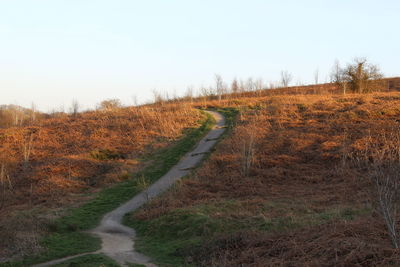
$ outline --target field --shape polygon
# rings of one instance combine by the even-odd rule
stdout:
[[[202,167],[163,196],[154,200],[144,208],[126,218],[126,223],[137,229],[139,237],[138,249],[156,260],[159,264],[172,266],[190,264],[205,266],[268,266],[272,265],[295,266],[353,266],[400,265],[400,254],[393,247],[386,227],[377,205],[377,189],[371,177],[372,169],[367,166],[385,166],[392,170],[397,170],[399,159],[398,147],[400,138],[400,93],[371,93],[367,94],[331,95],[288,95],[241,98],[218,101],[208,101],[206,105],[228,111],[236,110],[238,114],[232,123],[230,132]]]
[[[154,155],[170,146],[191,130],[197,127],[204,116],[198,111],[187,105],[170,105],[145,107],[118,108],[81,113],[74,116],[64,114],[40,119],[26,125],[12,127],[0,128],[0,165],[1,169],[0,176],[0,239],[7,242],[0,242],[0,259],[15,256],[35,254],[43,249],[39,239],[49,231],[55,231],[54,221],[65,213],[66,208],[77,207],[93,198],[96,192],[113,184],[130,179],[132,173],[136,173],[156,160]],[[97,219],[92,210],[93,222]],[[79,221],[84,222],[83,217]]]
[[[355,94],[329,94],[325,91],[316,94],[312,88],[303,94],[299,88],[282,90],[275,90],[226,96],[220,101],[210,97],[172,103],[163,102],[148,106],[105,110],[43,118],[31,124],[0,129],[1,145],[1,175],[2,204],[0,224],[2,243],[0,258],[28,256],[25,260],[8,266],[20,266],[99,249],[99,241],[80,232],[93,228],[104,213],[111,210],[145,188],[160,177],[186,153],[209,128],[211,124],[196,108],[213,109],[225,114],[228,129],[223,138],[204,163],[166,193],[125,218],[125,223],[138,231],[136,249],[151,258],[160,266],[305,266],[400,265],[400,256],[387,229],[387,223],[382,215],[382,181],[379,175],[397,180],[400,160],[400,92],[390,92]],[[72,260],[71,265],[89,262],[114,266],[115,262],[102,255],[91,255]],[[397,198],[391,203],[396,208]]]

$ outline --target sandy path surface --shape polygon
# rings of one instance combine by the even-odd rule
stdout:
[[[192,169],[196,167],[201,162],[205,155],[211,150],[225,130],[225,119],[220,113],[211,111],[206,111],[215,118],[216,124],[210,132],[200,141],[195,149],[184,156],[177,165],[173,167],[163,176],[144,191],[140,193],[124,204],[112,211],[104,215],[99,226],[89,232],[101,238],[102,242],[102,247],[99,251],[72,256],[33,266],[37,267],[54,265],[65,261],[85,255],[102,253],[113,259],[123,266],[127,266],[126,263],[131,263],[140,264],[151,267],[156,265],[151,263],[151,259],[146,256],[139,253],[134,250],[134,242],[136,235],[134,229],[122,225],[122,220],[125,215],[137,209],[153,198],[169,189],[176,181],[190,173]]]

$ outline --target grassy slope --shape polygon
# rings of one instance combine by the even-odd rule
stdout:
[[[281,199],[251,202],[250,198],[244,195],[240,198],[212,201],[212,193],[209,201],[205,203],[192,205],[188,204],[183,199],[183,207],[168,209],[168,198],[173,198],[175,194],[170,194],[163,203],[162,198],[139,211],[125,219],[125,223],[137,231],[139,239],[136,244],[136,248],[141,252],[151,257],[161,266],[178,266],[194,264],[201,264],[197,259],[191,260],[207,243],[210,247],[227,248],[230,244],[224,238],[241,232],[268,233],[283,233],[300,230],[304,228],[311,229],[325,225],[329,228],[331,223],[338,222],[342,225],[351,224],[358,219],[371,218],[371,208],[354,204],[341,204],[324,207],[323,205],[316,207],[313,202],[299,200],[292,196],[287,196]],[[338,116],[344,116],[349,122],[359,123],[360,119],[352,110],[343,109],[347,114],[337,112]],[[340,104],[343,100],[356,108],[364,102],[363,95],[361,101],[354,97],[334,100]],[[308,110],[309,106],[299,103],[294,114],[299,117]],[[386,109],[385,105],[391,104],[383,102],[381,107],[377,106],[375,99],[368,100],[371,96],[367,96],[367,102],[379,109]],[[167,212],[151,214],[161,203],[167,207]],[[214,192],[218,190],[218,184],[211,182],[206,189],[214,188],[208,192]],[[366,126],[375,121],[366,115]],[[394,113],[391,109],[391,113],[376,113],[379,120],[381,115]],[[255,112],[259,107],[253,105],[250,110]],[[194,183],[194,188],[201,189],[199,184]],[[343,238],[341,242],[348,243],[352,242]],[[223,169],[217,175],[224,175]],[[241,216],[248,211],[249,216]],[[250,176],[247,182],[252,183]],[[269,108],[274,112],[272,104]],[[284,150],[289,145],[283,145]],[[266,217],[262,214],[272,214]],[[245,184],[247,179],[242,179]],[[150,211],[150,216],[145,214]],[[345,116],[357,116],[348,118]],[[233,117],[229,118],[233,122]],[[388,117],[389,120],[394,118]],[[376,99],[380,99],[378,95]]]
[[[189,130],[184,137],[171,146],[158,152],[151,156],[152,163],[142,171],[133,175],[131,179],[111,187],[103,190],[92,200],[78,208],[69,211],[67,216],[61,218],[54,223],[51,228],[53,232],[47,236],[42,240],[42,244],[47,250],[43,253],[33,258],[29,258],[19,262],[6,263],[0,264],[0,266],[24,266],[80,253],[94,251],[100,249],[100,241],[96,238],[80,231],[88,230],[96,226],[104,214],[112,210],[128,200],[159,178],[180,160],[183,155],[192,149],[195,144],[200,140],[202,136],[210,130],[215,121],[210,115],[206,114],[206,119],[202,122],[202,126],[197,129]]]
[[[161,266],[185,266],[191,264],[187,261],[187,256],[192,254],[217,236],[222,235],[233,235],[242,231],[280,232],[312,225],[317,225],[326,223],[332,220],[352,220],[358,216],[369,212],[369,210],[362,210],[347,208],[341,208],[319,212],[314,212],[310,211],[305,214],[295,214],[290,216],[286,216],[271,218],[266,218],[261,216],[245,218],[233,218],[226,214],[232,214],[235,210],[244,208],[240,204],[233,201],[228,202],[204,205],[185,208],[177,209],[155,219],[145,221],[129,219],[125,222],[137,231],[139,238],[135,245],[139,251],[154,258],[156,263]],[[217,211],[221,215],[219,219],[213,216]],[[284,206],[285,211],[294,207]],[[280,205],[277,203],[268,203],[271,205]]]
[[[183,248],[193,246],[202,242],[206,236],[204,233],[221,231],[224,227],[231,227],[231,225],[225,225],[226,221],[218,221],[208,218],[204,213],[194,212],[190,209],[187,210],[183,209],[171,214],[168,214],[152,221],[142,221],[134,220],[132,215],[125,216],[124,224],[133,227],[137,232],[139,238],[136,242],[136,249],[153,258],[157,264],[176,266],[184,264],[181,255],[176,252]],[[238,110],[234,108],[225,108],[216,110],[224,115],[226,120],[226,124],[228,128],[224,135],[229,134],[233,127]]]

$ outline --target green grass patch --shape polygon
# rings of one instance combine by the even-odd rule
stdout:
[[[239,112],[240,111],[236,108],[220,108],[215,110],[216,111],[224,115],[225,119],[225,123],[227,127],[228,131],[227,131],[223,134],[225,135],[229,134],[231,129],[235,126],[236,118]]]
[[[77,266],[84,267],[100,267],[98,266],[107,267],[119,267],[120,265],[116,262],[110,258],[102,254],[93,254],[91,255],[87,255],[72,259],[59,264],[53,265],[55,267],[79,267]]]
[[[308,211],[304,213],[293,213],[291,203],[285,207],[283,203],[268,203],[266,207],[272,207],[282,209],[286,208],[286,215],[284,212],[276,217],[268,216],[268,213],[261,212],[265,209],[261,206],[258,212],[251,216],[241,214],[237,211],[245,209],[240,202],[233,200],[229,200],[225,202],[216,202],[194,206],[187,208],[173,210],[162,216],[149,220],[140,220],[136,219],[131,215],[125,217],[124,223],[137,231],[139,239],[136,243],[136,249],[146,255],[150,256],[158,264],[162,266],[186,266],[185,257],[189,251],[223,235],[244,231],[254,231],[275,233],[287,231],[300,228],[323,224],[333,220],[352,220],[359,216],[370,213],[370,210],[345,207],[316,211],[303,206],[300,211]]]
[[[143,190],[145,185],[150,185],[161,177],[172,167],[179,162],[180,159],[195,146],[198,141],[210,130],[215,123],[214,118],[210,115],[203,112],[204,118],[199,128],[193,129],[188,129],[185,133],[184,137],[168,147],[158,151],[151,156],[151,164],[141,171],[132,175],[130,179],[124,182],[114,185],[99,192],[93,199],[79,207],[67,211],[67,215],[55,221],[51,226],[52,233],[45,237],[41,241],[42,246],[46,248],[46,252],[34,257],[24,259],[23,261],[1,264],[0,266],[24,266],[47,261],[71,255],[87,252],[95,251],[100,248],[100,240],[81,231],[92,229],[98,225],[103,215],[111,211],[130,199]]]

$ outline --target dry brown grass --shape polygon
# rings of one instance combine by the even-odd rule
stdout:
[[[9,198],[3,199],[3,207],[24,202],[28,199],[35,203],[43,201],[51,202],[57,199],[59,195],[68,192],[78,192],[81,188],[94,187],[120,178],[106,175],[109,171],[127,164],[134,168],[138,163],[137,159],[144,154],[165,146],[170,142],[180,137],[183,129],[195,126],[200,117],[198,112],[185,105],[169,105],[161,107],[124,108],[105,111],[100,111],[84,113],[76,117],[68,116],[60,118],[52,118],[40,121],[40,124],[27,127],[16,127],[0,129],[0,161],[4,174],[0,181],[10,194]],[[99,160],[90,155],[97,150],[108,151],[114,155],[115,160]]]
[[[33,216],[20,216],[18,210],[29,210],[35,207],[53,207],[73,205],[84,200],[79,194],[128,178],[128,173],[140,169],[145,163],[140,158],[159,149],[164,148],[182,136],[184,130],[198,126],[201,115],[198,111],[185,104],[165,104],[161,106],[148,106],[110,109],[105,111],[96,111],[83,113],[72,116],[65,115],[39,120],[29,126],[12,127],[0,129],[0,239],[8,242],[0,242],[0,256],[7,254],[6,248],[16,254],[35,252],[37,231]],[[105,158],[95,157],[99,154]]]
[[[203,250],[197,251],[194,260],[202,266],[316,266],[397,266],[400,262],[400,253],[396,250],[388,249],[384,238],[383,226],[379,224],[370,224],[370,221],[360,220],[353,222],[342,223],[336,222],[279,234],[268,234],[257,232],[241,232],[231,235],[221,237],[205,245]]]
[[[29,211],[15,211],[8,214],[0,220],[1,238],[2,242],[1,244],[0,263],[3,256],[20,256],[31,255],[40,252],[42,248],[39,242],[41,234],[45,233],[48,222],[48,219],[38,217],[35,210]]]
[[[234,99],[207,102],[207,106],[240,108],[236,129],[223,141],[207,163],[191,178],[184,181],[179,188],[168,193],[137,214],[136,219],[151,220],[178,209],[184,209],[235,200],[238,204],[234,211],[214,211],[208,215],[214,218],[242,218],[260,216],[269,219],[292,216],[297,208],[289,204],[285,210],[263,209],[266,203],[285,201],[289,203],[298,202],[304,203],[305,209],[318,213],[341,207],[357,210],[373,210],[374,196],[371,192],[371,181],[366,170],[354,165],[352,159],[354,155],[365,150],[371,143],[382,142],[382,133],[389,137],[400,125],[400,93],[375,93],[362,95],[289,95]],[[215,237],[210,244],[204,244],[204,252],[194,260],[199,264],[219,266],[267,266],[271,265],[294,266],[304,265],[315,266],[386,265],[394,262],[396,266],[400,261],[400,254],[392,249],[383,221],[376,212],[372,211],[349,220],[335,220],[319,225],[307,225],[284,232],[261,232],[238,234],[229,234]]]

